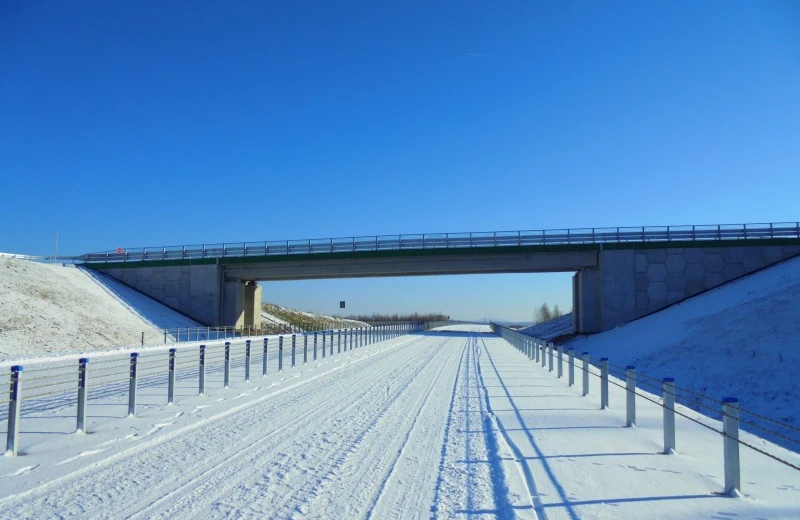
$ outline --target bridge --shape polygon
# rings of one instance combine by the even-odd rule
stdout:
[[[257,281],[463,274],[573,272],[573,308],[576,332],[584,333],[599,332],[643,316],[731,280],[800,254],[800,222],[785,223],[599,228],[373,236],[120,249],[80,255],[74,261],[106,274],[207,325],[254,326],[260,315],[261,289]]]

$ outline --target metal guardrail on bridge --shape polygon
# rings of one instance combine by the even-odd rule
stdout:
[[[251,257],[406,250],[421,250],[498,247],[544,246],[657,242],[748,240],[791,238],[800,239],[800,222],[785,222],[780,223],[598,228],[481,232],[417,234],[254,242],[129,248],[87,254],[75,257],[76,261],[89,263]]]

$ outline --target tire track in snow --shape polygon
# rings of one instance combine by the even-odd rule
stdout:
[[[384,496],[384,493],[389,483],[398,472],[398,463],[404,455],[410,439],[416,428],[419,420],[423,412],[427,410],[427,406],[431,396],[437,394],[434,388],[440,384],[442,374],[446,368],[453,355],[454,349],[448,355],[448,356],[431,382],[425,393],[425,397],[418,409],[404,438],[395,458],[381,484],[367,512],[366,518],[370,519]],[[400,496],[403,498],[410,496],[414,496],[418,497],[421,494],[407,491]],[[418,474],[415,474],[407,480],[418,483],[422,480]],[[402,507],[393,507],[389,506],[390,511],[405,510],[408,508]],[[418,464],[417,468],[421,468]]]
[[[303,431],[312,423],[318,427],[332,421],[337,422],[337,417],[352,409],[362,407],[369,409],[363,402],[369,395],[364,393],[356,399],[349,399],[349,388],[333,383],[335,392],[303,413],[243,447],[234,454],[226,456],[211,466],[206,465],[201,473],[189,476],[182,485],[166,494],[149,506],[133,514],[130,518],[174,518],[188,512],[189,516],[213,502],[230,503],[233,510],[237,504],[254,504],[251,496],[241,497],[241,476],[260,472],[263,467],[276,459],[282,459],[278,464],[270,467],[271,471],[286,474],[300,456],[296,446],[282,446],[287,440],[294,445],[294,436],[282,437],[284,433],[291,431]],[[416,369],[411,363],[400,367],[385,362],[376,370],[371,370],[351,385],[358,387],[370,380],[380,381],[388,374],[402,369],[401,373],[409,372],[413,374]],[[280,501],[269,500],[273,511],[280,509]],[[325,395],[325,389],[311,389],[321,395]],[[229,492],[236,490],[240,492],[226,497]],[[337,408],[336,404],[344,404],[344,408]],[[291,450],[295,455],[287,454]]]
[[[445,429],[444,440],[442,444],[437,476],[433,500],[430,510],[433,519],[436,520],[438,511],[438,505],[440,501],[440,497],[446,458],[447,458],[447,447],[451,440],[453,418],[455,411],[456,394],[458,389],[458,385],[461,380],[461,371],[465,354],[468,355],[469,349],[464,347],[459,362],[459,368],[453,386]]]
[[[491,481],[493,500],[499,518],[514,518],[514,512],[508,496],[508,489],[499,453],[499,447],[494,432],[492,421],[490,417],[491,411],[485,410],[490,407],[488,392],[483,381],[480,365],[480,356],[481,350],[476,339],[473,348],[476,354],[476,360],[474,364],[475,379],[475,388],[478,395],[479,409],[483,433],[484,447],[486,451],[487,459]],[[483,390],[486,400],[486,407],[480,395],[480,389]]]
[[[279,410],[286,409],[309,397],[298,388],[316,381],[314,386],[329,385],[335,389],[339,386],[334,379],[346,368],[368,372],[359,382],[375,376],[374,366],[392,366],[377,356],[383,354],[403,358],[405,350],[420,342],[418,338],[413,341],[391,345],[356,361],[353,367],[339,367],[264,396],[257,401],[238,406],[233,409],[202,420],[174,432],[141,443],[27,491],[1,500],[2,512],[0,518],[17,518],[21,515],[37,516],[61,515],[99,508],[117,511],[128,507],[141,508],[136,490],[146,486],[161,487],[174,484],[175,467],[191,467],[197,460],[180,460],[180,453],[186,453],[185,446],[175,449],[167,442],[175,438],[202,437],[201,441],[193,444],[189,453],[218,459],[217,466],[227,460],[229,452],[222,441],[218,452],[210,454],[207,440],[215,435],[223,441],[243,431],[245,435],[236,439],[237,445],[248,446],[264,433],[254,427],[265,421],[260,405],[266,402]],[[326,399],[325,404],[346,396],[346,388]],[[229,417],[236,418],[238,431],[222,420]],[[81,496],[81,505],[74,503],[77,496]],[[312,415],[316,409],[310,409],[306,415]],[[110,480],[115,483],[113,487],[107,485]],[[129,471],[120,470],[127,464]]]
[[[340,475],[346,475],[350,481],[364,482],[374,486],[377,481],[376,472],[392,451],[390,447],[397,444],[397,439],[403,431],[402,425],[408,421],[407,412],[414,409],[414,404],[419,400],[414,396],[430,394],[430,383],[422,393],[412,387],[412,383],[431,381],[436,381],[436,377],[431,378],[430,372],[437,370],[437,375],[442,372],[435,367],[442,367],[442,361],[433,358],[441,357],[446,348],[446,344],[426,347],[431,350],[432,356],[422,364],[422,369],[403,385],[401,391],[394,393],[385,403],[382,410],[374,416],[368,427],[362,429],[360,434],[351,439],[347,439],[347,449],[339,451],[334,464],[328,465],[326,473],[318,480],[316,488],[295,495],[310,498],[294,505],[295,517],[329,518],[327,517],[350,518],[364,515],[367,509],[368,494],[371,488],[365,487],[352,488],[341,482]],[[285,508],[289,510],[290,502],[284,501]],[[414,401],[410,406],[405,402],[409,400]],[[393,421],[400,424],[384,424]],[[370,462],[364,465],[365,460]],[[337,513],[332,512],[339,509]]]
[[[495,490],[496,476],[492,474],[493,456],[487,443],[485,426],[482,411],[482,399],[478,382],[477,336],[471,336],[465,347],[469,352],[464,356],[466,360],[460,368],[459,385],[451,410],[452,424],[440,464],[440,473],[437,498],[431,509],[431,518],[478,517],[489,516],[493,517],[505,515],[508,510],[501,507],[504,502]]]
[[[530,469],[525,462],[522,452],[509,436],[504,426],[500,420],[494,413],[491,408],[488,391],[484,381],[480,367],[478,367],[478,375],[480,379],[480,384],[486,400],[487,410],[491,422],[501,434],[501,438],[507,451],[513,455],[514,466],[519,474],[524,485],[527,496],[527,500],[533,510],[536,519],[541,520],[547,520],[546,512],[538,496],[538,492]],[[500,377],[488,351],[485,340],[482,340],[482,348],[486,351],[496,375]]]

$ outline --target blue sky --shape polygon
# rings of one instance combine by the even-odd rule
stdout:
[[[724,1],[531,2],[506,1],[380,2],[1,2],[0,7],[0,251],[51,255],[58,231],[61,253],[71,254],[126,247],[404,233],[509,230],[571,227],[797,221],[800,180],[800,3]],[[353,312],[441,311],[456,317],[526,319],[543,300],[571,308],[570,274],[289,282],[264,286],[267,301],[323,312],[336,312],[341,298]]]

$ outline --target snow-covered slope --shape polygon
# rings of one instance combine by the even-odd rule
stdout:
[[[142,332],[152,341],[162,336],[162,328],[198,326],[196,322],[131,289],[109,277],[70,265],[48,264],[0,256],[0,359],[36,353],[93,350],[120,346],[141,344]]]
[[[541,323],[536,324],[519,330],[525,334],[549,341],[559,336],[574,333],[574,328],[573,313],[568,313],[557,318]]]
[[[611,363],[622,366],[633,364],[640,373],[655,378],[674,377],[678,386],[719,400],[725,396],[739,397],[742,408],[756,412],[800,428],[800,387],[795,380],[800,360],[800,258],[795,258],[708,292],[652,315],[594,336],[577,338],[567,342],[579,352],[588,350],[593,358],[608,357]],[[763,435],[794,450],[799,447],[784,442],[777,436]],[[716,403],[704,402],[711,410],[702,409],[704,413],[713,414],[719,407]],[[746,418],[762,426],[770,425],[753,417]]]
[[[49,264],[17,258],[10,255],[0,255],[0,360],[45,353],[64,352],[82,352],[119,347],[141,345],[143,332],[145,345],[163,344],[163,329],[194,328],[201,324],[104,274],[72,265]],[[364,323],[317,315],[269,304],[275,312],[261,312],[264,325],[288,326],[290,317],[296,325],[302,322],[341,327],[362,327]]]
[[[369,325],[364,322],[335,317],[324,315],[320,315],[284,307],[271,303],[264,303],[262,307],[262,324],[266,326],[284,326],[293,325],[300,330],[317,330],[325,328],[342,328],[363,327]]]

